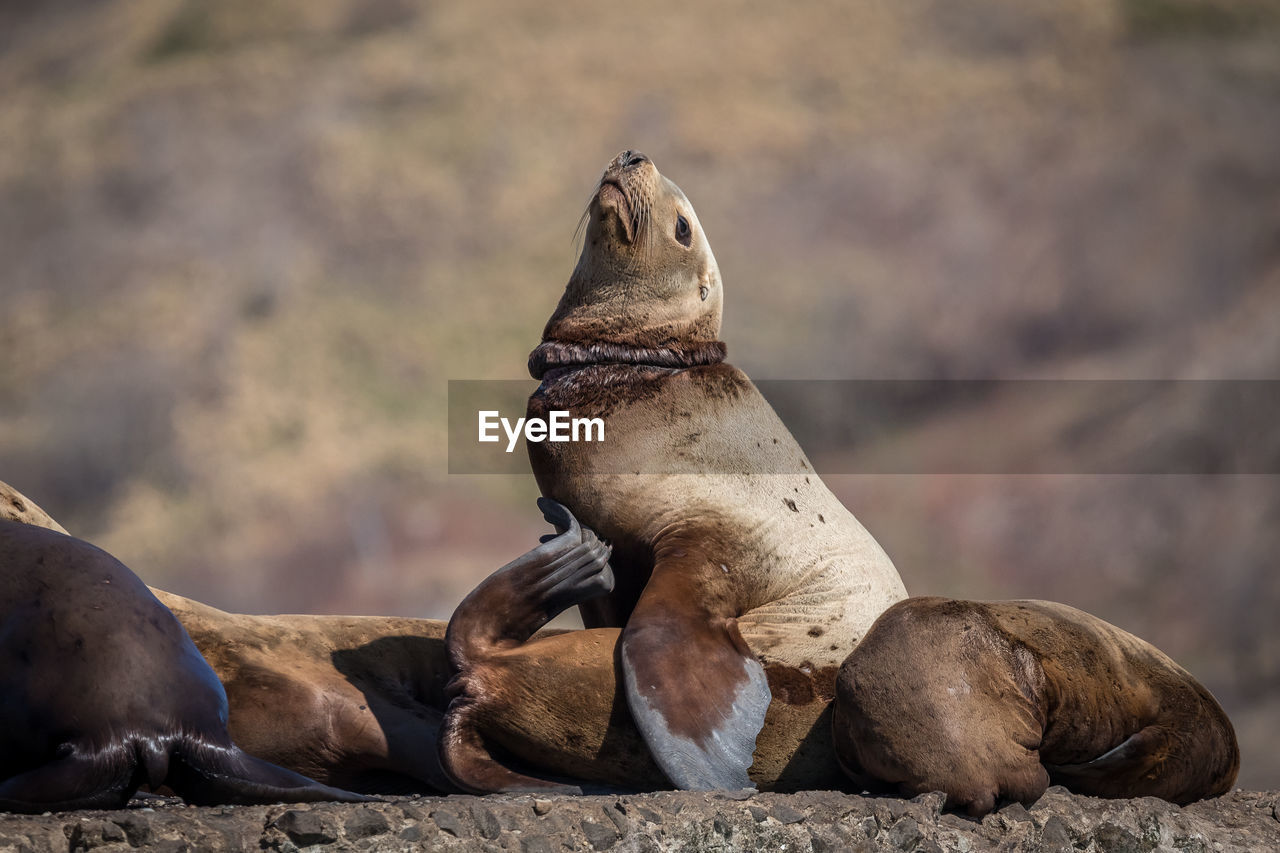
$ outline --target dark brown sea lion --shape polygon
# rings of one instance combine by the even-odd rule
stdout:
[[[365,798],[323,785],[249,755],[236,747],[227,731],[227,702],[222,686],[177,620],[125,566],[92,545],[43,527],[3,519],[0,532],[0,809],[23,812],[124,806],[140,785],[167,786],[190,802],[200,804],[361,800]]]
[[[905,797],[935,790],[947,793],[947,804],[976,816],[988,813],[1000,799],[1031,803],[1053,782],[1081,794],[1106,797],[1156,796],[1180,804],[1228,792],[1239,768],[1239,752],[1231,722],[1211,694],[1180,666],[1150,644],[1102,620],[1068,606],[1042,601],[977,602],[915,597],[890,607],[875,623],[839,671],[834,724],[838,756],[853,776],[888,783]]]
[[[723,293],[718,267],[696,214],[683,193],[642,154],[626,150],[606,168],[588,211],[583,252],[529,366],[542,383],[529,402],[528,415],[545,419],[554,409],[605,421],[603,442],[529,443],[531,463],[543,495],[568,506],[584,523],[612,543],[616,587],[610,595],[581,609],[588,627],[623,627],[620,662],[629,708],[659,766],[677,788],[745,788],[772,693],[780,687],[811,695],[819,691],[876,616],[906,593],[885,552],[823,484],[782,422],[744,374],[724,362],[725,346],[719,339]]]

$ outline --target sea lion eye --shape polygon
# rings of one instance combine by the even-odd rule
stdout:
[[[685,246],[689,246],[691,239],[691,232],[689,224],[683,215],[678,214],[677,218],[675,234],[678,241]]]

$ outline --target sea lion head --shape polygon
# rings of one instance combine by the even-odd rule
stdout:
[[[722,312],[722,286],[718,266],[695,211],[678,185],[661,174],[648,156],[628,149],[611,160],[600,178],[584,217],[586,225],[583,249],[560,302],[544,330],[543,342],[530,357],[530,369],[536,379],[552,367],[596,363],[633,363],[675,367],[709,363],[724,359],[724,345],[718,341]]]

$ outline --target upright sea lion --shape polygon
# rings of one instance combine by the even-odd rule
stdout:
[[[605,169],[589,208],[583,251],[529,365],[541,385],[529,402],[528,415],[545,419],[555,409],[605,421],[604,442],[529,443],[532,466],[543,495],[563,504],[613,546],[614,592],[582,611],[588,627],[623,627],[620,658],[629,708],[655,759],[675,786],[691,789],[747,787],[754,748],[773,692],[816,694],[877,615],[906,595],[899,576],[884,551],[823,484],[788,431],[745,374],[724,362],[725,346],[719,339],[723,295],[720,273],[700,223],[685,195],[642,154],[625,150]]]
[[[947,805],[980,816],[1002,799],[1032,803],[1052,781],[1081,794],[1106,797],[1156,796],[1180,804],[1228,792],[1239,768],[1239,751],[1231,722],[1211,694],[1184,669],[1147,642],[1088,614],[1064,605],[1041,601],[977,602],[915,597],[892,606],[875,623],[839,671],[834,725],[837,753],[854,778],[870,778],[890,785],[906,796],[937,790],[947,793]]]
[[[221,685],[180,624],[135,575],[108,554],[84,542],[44,527],[4,519],[0,524],[0,809],[27,812],[84,808],[122,808],[140,785],[166,786],[195,804],[361,800],[365,798],[320,784],[240,751],[227,732],[227,701]]]

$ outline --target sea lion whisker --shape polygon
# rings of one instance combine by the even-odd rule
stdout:
[[[590,217],[590,201],[584,210],[573,233],[571,240],[571,245],[575,256],[581,253],[585,240],[585,230]]]

